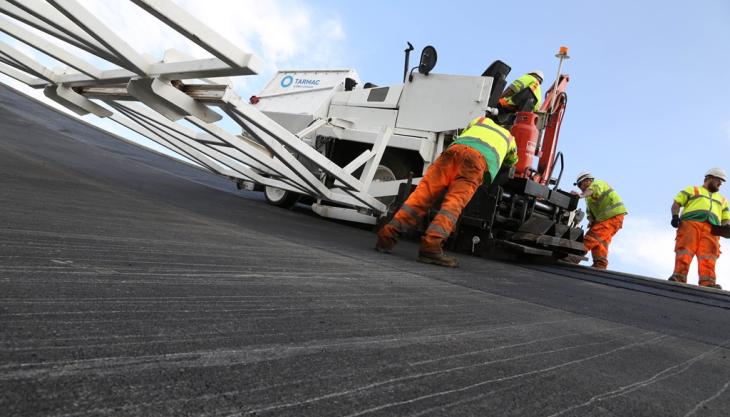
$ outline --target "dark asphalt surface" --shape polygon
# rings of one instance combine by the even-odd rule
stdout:
[[[462,269],[450,270],[415,262],[416,244],[402,241],[392,256],[373,252],[374,235],[366,230],[322,219],[301,208],[289,211],[268,207],[259,194],[238,192],[229,181],[125,143],[0,87],[0,415],[5,416],[361,416],[727,416],[730,409],[730,304],[727,294],[691,289],[656,281],[573,268],[510,264],[462,256]]]

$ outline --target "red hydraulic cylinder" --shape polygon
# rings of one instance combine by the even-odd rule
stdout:
[[[519,159],[515,167],[515,177],[522,178],[530,178],[533,172],[532,165],[536,150],[538,135],[537,121],[538,117],[535,113],[529,112],[520,112],[516,114],[516,118],[513,126],[511,132],[515,139],[518,152]]]

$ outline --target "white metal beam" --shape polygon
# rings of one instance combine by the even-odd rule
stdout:
[[[130,79],[127,89],[129,93],[150,107],[169,118],[170,120],[175,121],[189,115],[196,117],[208,123],[213,123],[222,119],[222,116],[217,113],[173,86],[168,82],[164,81],[159,78]]]
[[[49,68],[39,64],[33,59],[29,57],[15,48],[9,45],[4,42],[0,42],[0,54],[10,59],[5,62],[19,69],[33,74],[44,79],[49,82],[54,83],[57,79],[57,74]],[[19,65],[13,65],[13,63],[17,63]]]
[[[209,124],[193,117],[188,117],[187,120],[201,129],[223,141],[263,165],[269,167],[269,170],[276,172],[276,175],[287,178],[294,181],[301,188],[307,190],[307,194],[315,196],[322,196],[321,189],[302,180],[300,176],[294,173],[289,166],[284,164],[280,159],[276,159],[257,148],[250,145],[237,136],[232,135],[220,127],[214,124]],[[319,184],[318,180],[315,184]]]
[[[82,6],[75,0],[46,0],[60,12],[104,46],[108,50],[125,63],[122,66],[135,73],[144,76],[149,65],[147,59],[135,50],[99,20],[92,13]]]
[[[74,23],[44,1],[0,0],[0,12],[59,39],[111,62],[118,63],[113,54],[103,45],[83,31]]]
[[[224,107],[225,111],[235,120],[246,122],[263,131],[272,138],[276,138],[276,143],[267,143],[267,146],[281,147],[285,146],[316,164],[328,173],[334,176],[347,186],[355,190],[360,191],[364,190],[362,183],[351,175],[346,173],[338,166],[333,162],[305,143],[299,138],[271,119],[252,106],[239,99]],[[278,151],[277,156],[282,157]]]
[[[169,79],[177,79],[181,80],[233,76],[237,75],[241,70],[229,66],[217,58],[207,58],[192,61],[180,62],[169,62],[152,63],[148,68],[146,76],[151,77],[165,76]],[[60,75],[55,82],[75,87],[80,86],[97,86],[101,84],[113,84],[126,83],[138,75],[131,71],[124,69],[103,70],[98,80],[81,73],[74,74]],[[37,80],[31,85],[37,88],[44,87],[48,84],[42,80]]]
[[[364,168],[360,178],[364,188],[359,191],[365,191],[369,188],[376,171],[379,165],[384,152],[393,134],[393,129],[389,126],[385,126],[380,132],[377,139],[372,148],[373,156],[367,163]]]
[[[29,75],[22,71],[16,69],[5,63],[4,59],[0,59],[3,63],[0,66],[0,72],[14,79],[23,83],[28,84],[33,80],[37,79]]]
[[[187,12],[168,0],[130,0],[209,52],[229,65],[236,68],[248,68],[255,75],[263,69],[263,63],[259,58],[252,54],[244,52],[229,40],[214,31]]]
[[[112,112],[77,93],[70,88],[60,85],[54,88],[58,97],[67,102],[79,107],[96,116],[102,118],[108,117],[112,115]],[[46,87],[50,89],[55,87]]]
[[[98,79],[101,73],[99,69],[73,55],[66,50],[17,25],[12,23],[4,18],[0,18],[0,31],[1,31],[34,48],[48,55],[93,78]]]
[[[112,102],[106,103],[120,112],[119,113],[125,116],[115,115],[111,119],[117,122],[164,147],[165,147],[196,162],[215,173],[221,175],[230,175],[234,173],[233,170],[226,166],[191,147],[183,143],[176,141],[172,133],[167,133],[155,128],[151,124],[147,122],[130,108],[119,106]]]

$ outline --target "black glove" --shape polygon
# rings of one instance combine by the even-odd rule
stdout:
[[[680,219],[679,215],[674,214],[672,217],[671,223],[672,227],[677,228],[679,228],[678,227],[680,223]]]

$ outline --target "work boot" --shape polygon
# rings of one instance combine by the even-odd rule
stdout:
[[[437,253],[419,252],[417,261],[424,263],[431,264],[448,267],[459,267],[459,261],[454,257],[445,255],[442,253]]]
[[[377,251],[383,253],[391,253],[394,246],[394,244],[390,244],[384,241],[381,241],[381,239],[378,239],[374,248]]]
[[[715,283],[711,284],[703,285],[706,287],[718,289],[722,289],[722,287],[718,284]]]
[[[395,244],[397,240],[384,235],[383,233],[379,232],[376,244],[374,249],[379,252],[384,253],[391,253]]]
[[[681,279],[681,277],[676,276],[678,275],[672,274],[668,279],[668,281],[682,283],[686,283],[686,281]]]

